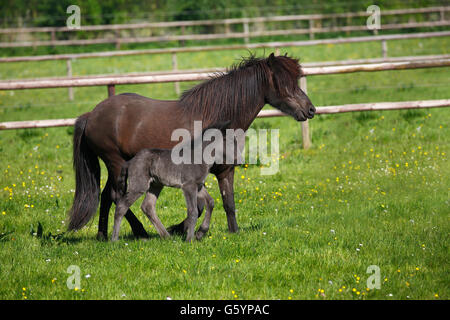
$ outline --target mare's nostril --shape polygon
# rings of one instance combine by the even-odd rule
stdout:
[[[310,115],[314,115],[316,110],[317,109],[313,106],[312,105],[309,109],[309,113]]]

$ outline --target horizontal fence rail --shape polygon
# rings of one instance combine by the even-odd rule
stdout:
[[[437,32],[427,32],[407,34],[384,35],[341,38],[299,41],[273,42],[247,44],[229,45],[218,45],[170,48],[151,49],[135,50],[123,50],[87,53],[69,54],[43,55],[37,56],[9,57],[0,57],[0,62],[16,62],[35,61],[58,60],[110,57],[136,55],[180,53],[229,50],[269,48],[298,47],[319,45],[332,44],[342,44],[364,42],[399,40],[450,36],[450,31],[439,31]]]
[[[401,57],[383,58],[359,59],[316,62],[307,62],[301,64],[303,68],[315,67],[338,66],[365,64],[374,64],[398,62],[430,61],[437,60],[450,59],[450,54],[443,54],[441,55],[434,55],[412,56]],[[84,76],[58,77],[49,77],[24,79],[20,79],[20,81],[50,80],[73,79],[93,79],[113,76],[116,77],[127,77],[149,75],[166,75],[171,74],[175,75],[179,74],[200,73],[219,73],[228,71],[226,67],[217,67],[213,68],[167,70],[163,70],[147,72],[137,72],[117,74],[86,75]],[[0,80],[0,82],[17,81],[19,80]]]
[[[323,28],[303,29],[276,30],[234,33],[212,34],[184,35],[161,36],[139,37],[129,37],[120,39],[121,44],[143,43],[156,42],[180,41],[193,40],[235,39],[269,36],[296,35],[308,34],[312,31],[316,33],[338,32],[345,31],[365,31],[369,29],[364,25],[358,26],[334,27]],[[73,46],[100,44],[113,44],[119,41],[115,39],[103,38],[105,39],[90,39],[68,40],[33,41],[23,42],[0,42],[0,48],[25,47],[52,46],[64,46],[75,45]],[[450,21],[437,21],[435,22],[424,22],[397,24],[389,24],[381,25],[380,30],[388,30],[412,28],[431,27],[450,26]]]
[[[408,101],[394,102],[381,102],[371,103],[349,104],[344,105],[332,106],[316,107],[316,114],[330,114],[351,112],[372,111],[398,110],[403,109],[437,108],[450,106],[450,99],[441,99],[439,100]],[[286,114],[278,110],[263,110],[257,115],[262,118],[266,117],[270,117],[287,116]]]
[[[339,18],[346,18],[348,22],[350,18],[359,17],[366,17],[371,14],[364,12],[347,12],[349,13],[331,14],[297,15],[285,16],[230,19],[191,21],[184,21],[114,25],[83,26],[78,29],[72,29],[65,27],[19,28],[9,28],[0,30],[0,34],[39,33],[46,32],[51,34],[51,40],[37,41],[7,42],[1,42],[0,47],[25,47],[48,46],[75,45],[105,44],[114,43],[118,49],[122,43],[142,43],[168,41],[203,40],[226,39],[238,38],[244,39],[247,44],[250,38],[255,37],[284,35],[288,34],[293,35],[308,34],[312,40],[315,33],[361,31],[368,30],[366,24],[356,25],[336,26],[334,22],[331,27],[316,27],[318,20],[331,19],[335,22]],[[432,21],[397,23],[386,23],[381,25],[380,30],[391,30],[413,28],[450,26],[450,21],[446,20],[445,14],[450,10],[449,6],[437,7],[419,8],[396,10],[382,10],[382,16],[413,14],[433,13],[439,13],[439,19]],[[266,23],[284,21],[309,21],[309,28],[295,28],[297,29],[251,31],[249,27],[250,23],[262,25]],[[113,31],[115,36],[111,38],[56,40],[55,36],[56,32],[99,31]],[[163,28],[176,27],[181,28],[181,34],[173,34],[155,35],[144,37],[121,37],[120,30],[127,30]],[[225,33],[195,34],[185,34],[185,27],[207,25],[225,25]],[[231,32],[230,27],[234,24],[242,24],[244,32]]]
[[[335,106],[316,107],[316,114],[330,114],[350,112],[371,111],[396,110],[407,109],[434,108],[446,107],[450,106],[450,99],[444,99],[440,100],[407,101],[395,102],[382,102],[372,103],[350,104]],[[29,128],[43,128],[54,127],[73,126],[75,122],[75,117],[70,119],[35,120],[27,121],[20,121],[4,122],[0,123],[0,130],[22,129]],[[272,117],[289,116],[286,114],[277,110],[261,110],[257,117],[260,118]]]
[[[84,26],[80,26],[80,29],[74,29],[65,27],[36,27],[14,28],[5,28],[0,30],[0,34],[21,33],[52,32],[65,32],[88,31],[113,30],[138,29],[144,28],[179,27],[206,25],[226,25],[248,23],[281,22],[284,21],[302,21],[342,18],[367,17],[371,14],[364,11],[358,12],[337,13],[327,14],[315,14],[297,15],[245,18],[235,18],[227,19],[205,20],[179,21],[164,22],[125,24],[96,25]],[[415,8],[391,10],[382,10],[382,16],[392,15],[413,14],[439,12],[440,14],[450,11],[450,7],[446,6],[436,7]]]
[[[106,57],[130,55],[151,54],[173,53],[206,51],[227,50],[248,49],[269,48],[296,47],[311,46],[325,44],[337,44],[361,42],[376,41],[381,41],[424,38],[431,37],[438,37],[449,36],[450,31],[438,31],[434,32],[422,32],[407,34],[379,35],[354,37],[293,41],[280,41],[274,42],[252,43],[229,45],[216,45],[172,48],[144,49],[140,50],[121,50],[101,52],[70,54],[47,55],[27,57],[9,57],[1,58],[0,62],[43,60],[53,60],[72,59],[89,58]],[[0,48],[3,46],[0,42]],[[284,31],[283,35],[287,34]]]
[[[213,72],[193,73],[180,73],[176,74],[161,74],[157,75],[139,74],[131,74],[124,76],[117,76],[113,75],[109,76],[84,77],[72,78],[46,79],[34,79],[14,80],[0,81],[0,90],[34,89],[53,88],[76,87],[99,86],[109,86],[133,84],[141,84],[190,81],[200,81],[209,79],[217,74]],[[317,75],[350,73],[363,71],[368,72],[425,68],[445,67],[450,66],[450,59],[437,59],[435,60],[414,61],[392,62],[335,66],[313,67],[302,68],[304,76]]]

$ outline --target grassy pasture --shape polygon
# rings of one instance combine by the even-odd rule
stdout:
[[[262,176],[258,165],[238,167],[235,178],[235,194],[240,234],[229,234],[216,181],[211,175],[206,184],[216,202],[210,233],[200,242],[185,244],[180,236],[163,241],[140,210],[138,201],[132,208],[151,236],[148,241],[135,240],[127,223],[123,223],[120,242],[114,243],[96,241],[98,215],[85,229],[76,233],[66,234],[66,214],[72,203],[74,184],[72,165],[72,128],[59,128],[0,131],[0,298],[5,299],[187,299],[449,299],[449,193],[450,167],[448,163],[450,114],[448,108],[439,109],[320,115],[311,121],[313,148],[301,150],[300,124],[289,118],[256,119],[252,127],[280,129],[280,171],[274,176]],[[447,68],[308,77],[308,90],[311,100],[318,106],[365,102],[437,99],[448,98],[450,77]],[[68,101],[66,89],[0,91],[0,120],[5,121],[75,117],[91,109],[106,96],[106,87],[74,88],[75,102]],[[170,54],[102,59],[81,59],[73,62],[74,75],[149,71],[170,69]],[[381,48],[376,42],[286,49],[281,51],[300,58],[302,62],[379,57]],[[50,62],[0,64],[0,79],[65,76],[65,62]],[[390,56],[449,53],[450,38],[388,41]],[[214,52],[179,54],[179,69],[227,66],[239,60],[245,51]],[[159,199],[157,209],[162,222],[167,226],[178,222],[185,217],[185,203],[180,191],[165,189]],[[172,84],[119,86],[116,92],[136,92],[153,98],[176,99]],[[81,287],[73,290],[66,288],[67,268],[72,265],[80,266]],[[381,289],[368,289],[366,269],[373,264],[380,268]],[[193,83],[181,83],[181,89],[189,88]],[[102,183],[106,182],[106,172],[102,169]]]

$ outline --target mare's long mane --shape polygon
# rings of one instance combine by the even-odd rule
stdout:
[[[234,65],[223,73],[218,73],[210,79],[203,82],[184,92],[180,97],[179,101],[186,113],[193,115],[201,115],[202,120],[209,123],[231,119],[239,119],[245,121],[245,119],[256,116],[253,113],[257,104],[264,104],[264,91],[271,83],[281,93],[292,90],[291,88],[301,74],[301,70],[297,60],[284,56],[274,58],[276,61],[269,67],[269,58],[258,58],[252,55],[250,57],[242,59],[240,63]]]

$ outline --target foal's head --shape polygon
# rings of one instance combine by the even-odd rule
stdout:
[[[313,118],[316,110],[308,97],[299,87],[298,82],[302,73],[298,60],[286,56],[276,56],[272,53],[266,60],[270,75],[268,81],[268,87],[265,94],[265,99],[267,103],[287,114],[291,116],[298,121],[304,121]]]

